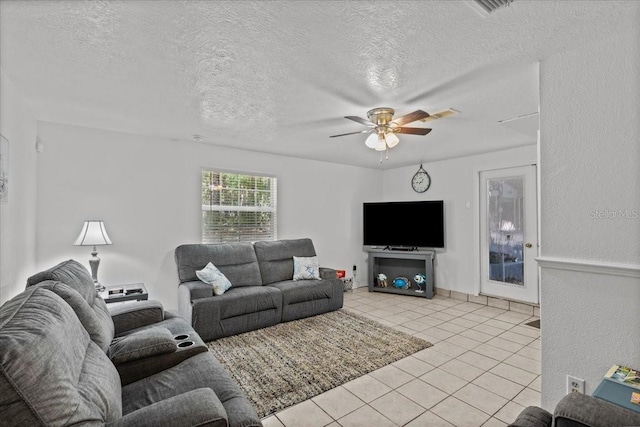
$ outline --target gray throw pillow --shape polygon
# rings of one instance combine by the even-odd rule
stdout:
[[[231,283],[226,277],[213,263],[209,262],[202,270],[197,270],[196,275],[200,280],[212,286],[214,295],[221,295],[233,286]]]

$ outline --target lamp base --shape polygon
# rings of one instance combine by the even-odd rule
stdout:
[[[92,257],[90,258],[89,263],[91,268],[92,276],[93,281],[97,292],[103,292],[106,288],[99,282],[97,278],[98,268],[100,263],[100,259],[97,255],[98,253],[95,246],[93,246],[93,250],[91,253]]]

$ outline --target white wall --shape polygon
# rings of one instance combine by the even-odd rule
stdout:
[[[419,165],[388,170],[383,172],[383,200],[388,201],[415,200],[445,200],[445,250],[438,250],[436,257],[436,287],[471,294],[477,294],[479,287],[479,279],[474,269],[474,261],[477,251],[477,244],[474,239],[478,231],[473,228],[477,213],[478,171],[536,163],[537,149],[534,140],[532,145],[495,152],[422,164],[431,177],[432,184],[427,192],[420,194],[412,190],[411,179],[418,169]]]
[[[18,93],[4,72],[0,70],[0,132],[9,142],[9,156],[10,166],[8,203],[0,204],[0,304],[24,290],[27,277],[32,274],[35,263],[36,243],[35,231],[36,213],[36,155],[35,146],[37,135],[37,128],[35,119],[22,100],[22,95]]]
[[[381,171],[212,146],[205,144],[139,136],[51,123],[39,122],[39,135],[46,148],[39,158],[38,181],[37,259],[39,268],[45,268],[65,259],[74,258],[88,266],[90,248],[71,246],[85,219],[103,219],[114,245],[98,247],[101,262],[98,279],[105,284],[144,282],[152,299],[160,300],[167,308],[176,308],[178,279],[173,254],[175,247],[181,244],[200,242],[200,184],[202,167],[270,174],[278,177],[278,230],[280,239],[306,237],[313,239],[321,265],[345,269],[350,273],[353,264],[357,264],[359,272],[365,272],[365,255],[362,251],[361,207],[362,201],[381,198]]]
[[[636,368],[640,367],[640,241],[640,83],[638,76],[640,65],[640,16],[635,15],[616,25],[616,36],[603,37],[601,41],[541,61],[541,217],[542,259],[550,266],[542,268],[542,405],[550,410],[565,393],[566,375],[571,374],[586,380],[586,392],[591,394],[608,368],[614,364],[626,364]],[[582,272],[571,271],[571,261],[585,262]],[[627,215],[620,215],[619,210],[627,211]],[[590,272],[595,267],[602,272]],[[621,263],[628,268],[618,268]]]

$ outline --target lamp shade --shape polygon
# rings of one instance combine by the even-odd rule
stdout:
[[[89,220],[85,221],[81,231],[77,238],[72,245],[83,246],[112,245],[112,243],[106,231],[103,221],[99,220]]]

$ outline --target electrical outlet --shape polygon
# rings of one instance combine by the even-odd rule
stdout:
[[[584,394],[585,392],[585,384],[584,380],[570,375],[567,375],[567,393],[577,392],[578,393]]]

